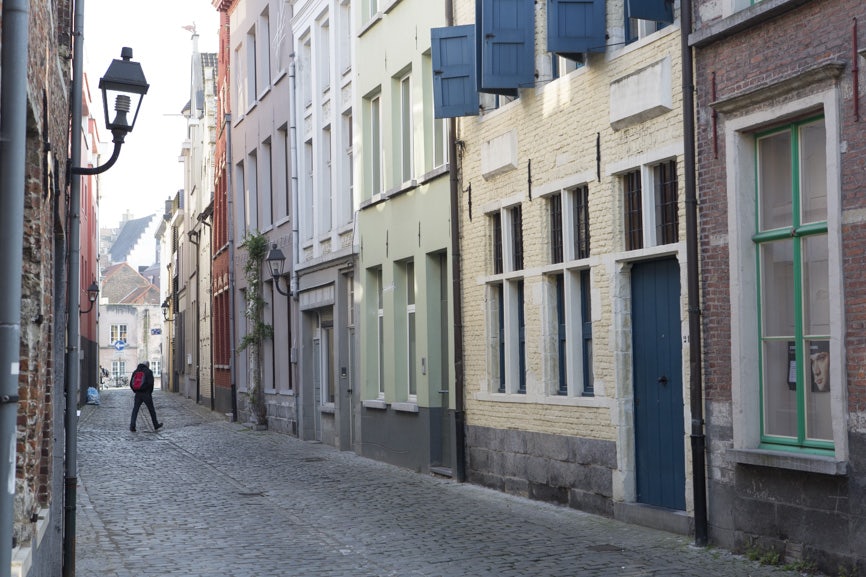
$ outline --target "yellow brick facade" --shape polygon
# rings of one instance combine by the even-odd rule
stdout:
[[[459,119],[462,254],[467,426],[546,435],[563,435],[616,443],[616,465],[612,479],[614,501],[634,501],[634,478],[629,301],[629,263],[659,257],[674,257],[679,261],[681,284],[681,322],[683,342],[684,423],[688,423],[688,363],[686,293],[685,209],[683,203],[683,142],[679,21],[630,44],[621,43],[623,3],[608,2],[607,23],[610,40],[605,53],[589,55],[585,66],[551,81],[545,35],[547,2],[536,3],[536,87],[521,89],[517,99],[478,116]],[[594,396],[556,395],[556,333],[550,310],[555,294],[549,279],[552,272],[590,270]],[[663,161],[676,162],[678,183],[678,242],[625,251],[624,206],[621,175],[630,170],[649,167]],[[521,279],[524,285],[526,393],[498,392],[497,312],[491,286]],[[589,187],[590,258],[551,265],[551,239],[548,195],[580,185]],[[492,214],[519,204],[522,208],[523,270],[494,274]],[[636,112],[614,126],[612,118],[622,116],[621,110],[612,110],[612,93],[618,86],[642,87],[643,75],[650,74],[670,98],[661,109]],[[458,3],[456,25],[474,22],[474,3]],[[501,143],[517,143],[513,152]],[[687,477],[686,496],[692,494]]]

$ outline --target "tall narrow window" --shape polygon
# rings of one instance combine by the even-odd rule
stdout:
[[[247,91],[249,98],[248,104],[252,103],[256,100],[258,95],[257,88],[258,83],[257,78],[257,47],[255,27],[252,27],[246,35],[246,49]]]
[[[626,242],[626,250],[635,250],[643,247],[642,201],[641,188],[641,175],[640,170],[635,170],[625,174],[622,178],[624,198]]]
[[[371,144],[370,153],[370,161],[371,189],[373,195],[382,192],[382,157],[380,97],[377,95],[370,100],[370,140]]]
[[[506,393],[506,355],[505,326],[505,313],[504,292],[502,284],[494,284],[492,288],[494,303],[497,315],[497,325],[496,330],[498,337],[498,392],[502,393]]]
[[[494,274],[501,274],[503,271],[503,249],[502,226],[502,221],[501,214],[497,212],[491,215],[492,233],[493,270]]]
[[[377,312],[377,362],[378,394],[379,398],[384,398],[385,394],[384,355],[384,290],[382,268],[376,270]]]
[[[761,372],[762,442],[769,445],[832,450],[832,418],[830,406],[830,387],[839,380],[829,375],[831,298],[828,236],[826,132],[823,117],[792,123],[756,136],[757,166],[757,233],[753,236],[758,264],[760,356]]]
[[[594,395],[593,360],[592,331],[590,274],[590,270],[581,270],[579,274],[580,294],[581,326],[582,337],[583,383],[583,396],[590,396]]]
[[[550,236],[551,256],[551,263],[559,263],[563,262],[563,240],[562,217],[562,197],[560,192],[550,196],[548,201],[549,205]]]
[[[677,181],[676,160],[671,160],[660,164],[654,167],[656,195],[656,238],[658,244],[669,244],[678,242],[678,204]]]
[[[406,282],[407,314],[407,344],[408,396],[411,401],[417,398],[417,370],[416,347],[416,316],[414,263],[411,261],[406,264],[405,270]]]
[[[325,20],[320,26],[318,41],[318,78],[320,91],[324,93],[330,89],[331,81],[330,33],[329,21]]]
[[[516,336],[518,340],[518,394],[526,394],[526,339],[525,328],[524,297],[524,282],[522,279],[515,282],[516,294],[517,320],[517,332]]]
[[[330,125],[322,130],[320,157],[321,158],[319,175],[320,179],[318,205],[319,215],[319,234],[325,234],[332,229],[332,206],[333,202],[332,193],[331,138],[331,132]]]
[[[246,207],[249,229],[251,231],[259,229],[259,202],[258,179],[258,165],[257,150],[253,150],[247,157],[247,164],[246,168],[247,172],[246,187]]]
[[[270,60],[271,50],[271,37],[269,8],[265,8],[259,19],[257,32],[259,40],[257,43],[257,71],[256,78],[257,94],[261,93],[270,85],[271,77],[271,64]]]
[[[341,175],[344,183],[344,192],[341,204],[342,208],[341,213],[340,224],[350,223],[352,219],[354,203],[353,151],[353,142],[352,113],[349,111],[343,114],[343,144],[342,165]]]
[[[314,236],[314,204],[315,200],[314,187],[314,165],[313,144],[312,140],[308,140],[304,146],[304,172],[303,209],[303,218],[301,222],[302,231],[302,238],[306,240],[311,240]]]
[[[557,378],[557,393],[560,395],[568,395],[567,350],[565,296],[564,275],[560,274],[555,277],[556,324],[557,328],[557,367],[558,371]]]
[[[574,216],[573,220],[574,232],[574,254],[576,259],[581,259],[588,258],[590,253],[590,225],[588,200],[589,196],[587,186],[580,186],[573,190],[574,199],[573,206]]]
[[[262,224],[264,227],[272,225],[274,220],[274,206],[273,183],[272,149],[270,137],[263,142],[261,148],[262,154],[260,170],[261,174],[261,189],[260,194],[262,209]]]
[[[434,167],[439,167],[448,163],[448,149],[449,127],[449,120],[444,118],[442,119],[434,119]]]
[[[413,151],[412,140],[412,109],[410,75],[406,75],[400,81],[400,118],[401,152],[401,181],[404,183],[409,182],[412,178],[413,165],[412,160]]]
[[[522,207],[518,205],[510,209],[511,225],[512,270],[522,270],[524,265],[523,262],[523,248],[522,225]]]

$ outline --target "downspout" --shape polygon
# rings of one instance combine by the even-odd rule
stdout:
[[[69,269],[67,321],[67,341],[66,366],[67,370],[65,431],[66,449],[63,549],[62,573],[64,577],[74,577],[76,557],[77,446],[78,411],[77,411],[80,371],[80,199],[81,177],[70,172],[69,229]],[[84,0],[76,0],[75,5],[73,39],[73,63],[71,95],[71,107],[70,170],[80,167],[81,153],[81,141],[82,101]],[[119,153],[119,147],[115,147],[115,153]]]
[[[2,76],[0,82],[4,88],[0,94],[0,241],[3,247],[0,251],[0,271],[21,271],[23,262],[23,217],[24,213],[27,98],[26,93],[29,32],[29,2],[25,0],[5,0],[2,4]],[[10,576],[13,537],[17,415],[18,405],[18,381],[20,352],[21,280],[18,274],[5,274],[0,279],[3,297],[0,301],[0,367],[5,367],[0,373],[0,544],[0,576]]]
[[[696,546],[707,546],[708,536],[704,419],[703,414],[703,401],[701,340],[700,279],[698,244],[696,184],[695,115],[693,73],[693,56],[688,37],[692,29],[692,0],[686,0],[681,3],[681,42],[684,142],[687,266],[690,381],[691,438],[695,540]]]
[[[457,162],[457,121],[452,117],[449,121],[449,144],[450,205],[451,237],[452,301],[453,311],[455,384],[454,389],[455,400],[454,421],[455,430],[454,435],[455,441],[454,478],[463,483],[466,479],[465,416],[464,411],[464,358],[461,265],[459,206],[459,178]],[[454,26],[453,0],[448,0],[446,4],[446,25]]]
[[[299,261],[299,248],[298,177],[297,169],[298,163],[296,112],[297,101],[296,68],[294,56],[292,56],[289,71],[290,106],[289,110],[291,174],[291,221],[292,265],[290,281],[289,322],[289,342],[290,352],[289,367],[291,381],[293,372],[298,369],[294,355],[294,346],[293,335],[298,335],[293,325],[297,318],[298,314],[292,314],[292,308],[296,305],[298,298],[298,280],[297,269]],[[293,384],[299,388],[295,391],[295,420],[298,430],[298,437],[301,437],[300,415],[301,393],[299,383],[301,378],[297,378]]]
[[[227,213],[229,256],[229,340],[231,349],[229,358],[232,416],[232,422],[237,422],[238,418],[236,372],[235,353],[236,355],[235,342],[234,311],[235,311],[234,238],[233,180],[232,148],[231,139],[231,126],[232,118],[230,113],[226,113],[224,117],[226,129],[227,203]]]
[[[195,369],[196,383],[196,404],[200,403],[201,394],[200,373],[200,350],[201,336],[200,332],[201,316],[200,307],[201,309],[200,296],[200,251],[199,236],[200,232],[197,230],[191,230],[188,234],[189,241],[196,246],[196,266],[195,273],[196,279],[195,288],[196,316],[195,321],[196,365]]]
[[[208,376],[210,384],[210,410],[215,410],[215,390],[214,367],[214,334],[213,311],[213,298],[211,295],[210,300],[211,309],[210,320],[210,331],[209,335],[210,347],[210,353],[209,366],[210,372]],[[210,247],[211,254],[209,255],[210,263],[208,279],[211,289],[210,293],[212,296],[213,278],[213,230],[212,226],[205,218],[199,221],[208,228],[209,238],[208,246]],[[211,206],[211,219],[213,210]]]

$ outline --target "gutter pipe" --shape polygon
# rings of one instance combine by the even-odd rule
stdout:
[[[0,94],[0,245],[0,270],[14,272],[0,276],[2,295],[0,299],[0,367],[5,367],[0,372],[0,576],[7,577],[11,574],[14,514],[15,475],[19,361],[20,356],[21,276],[13,273],[22,270],[23,232],[27,103],[27,72],[29,33],[29,2],[25,0],[4,0],[2,4],[2,76],[0,82],[4,88]]]
[[[689,332],[691,439],[695,536],[695,546],[707,546],[708,534],[705,449],[706,443],[704,428],[703,405],[700,288],[697,216],[694,84],[693,79],[693,56],[689,41],[689,35],[692,30],[692,0],[686,0],[681,3],[681,42],[684,142],[685,191],[688,301],[688,320]]]
[[[302,438],[303,434],[300,419],[302,412],[300,408],[301,395],[300,378],[291,379],[297,367],[296,359],[294,355],[294,346],[293,337],[297,335],[299,331],[293,326],[299,314],[291,314],[298,298],[298,275],[297,271],[299,260],[299,202],[297,129],[296,110],[297,102],[296,69],[294,54],[291,60],[289,71],[289,80],[290,102],[289,113],[291,177],[291,244],[292,264],[289,291],[291,297],[289,301],[289,355],[289,377],[296,389],[295,394],[295,421],[297,425],[298,438]]]
[[[224,120],[226,127],[227,189],[227,213],[229,256],[229,340],[231,349],[229,358],[231,395],[232,422],[238,422],[238,409],[237,400],[235,331],[234,321],[235,303],[235,285],[234,264],[235,260],[234,249],[234,219],[233,196],[233,174],[231,130],[232,117],[230,113],[225,113]]]
[[[457,121],[452,117],[449,121],[449,154],[451,246],[452,297],[454,334],[455,402],[454,417],[455,437],[454,478],[460,482],[466,481],[466,463],[464,397],[464,357],[461,264],[459,203],[459,179],[457,157]],[[446,4],[446,25],[453,26],[454,21],[453,0],[448,0]]]

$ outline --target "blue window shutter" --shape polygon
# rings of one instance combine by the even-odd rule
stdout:
[[[632,18],[668,23],[673,23],[673,0],[626,0],[626,7],[627,15]]]
[[[431,50],[433,74],[434,106],[434,118],[444,118],[477,115],[479,111],[479,98],[477,92],[475,42],[475,24],[431,29]]]
[[[590,52],[604,52],[606,43],[606,13],[605,0],[548,0],[548,51],[556,53],[571,58]]]
[[[482,0],[480,39],[482,47],[481,60],[481,89],[514,89],[533,86],[535,82],[534,53],[534,21],[535,5],[534,0]]]

